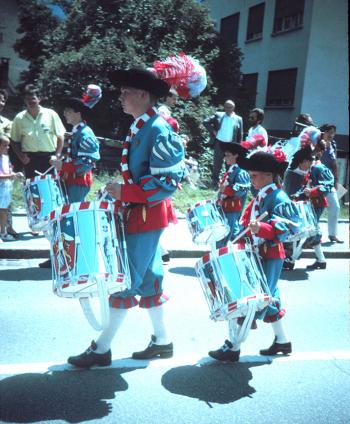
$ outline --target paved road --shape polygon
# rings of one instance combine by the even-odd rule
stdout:
[[[17,261],[0,260],[0,306],[1,328],[0,384],[0,422],[22,423],[27,422],[71,423],[88,422],[130,424],[179,423],[219,423],[265,424],[273,422],[298,424],[309,423],[349,423],[350,357],[348,287],[349,277],[349,265],[346,259],[329,259],[327,270],[305,273],[305,266],[311,259],[299,260],[297,271],[283,273],[281,284],[284,304],[288,310],[286,324],[293,343],[293,353],[290,357],[268,358],[257,356],[258,349],[269,346],[273,338],[270,326],[260,323],[257,331],[252,331],[243,346],[240,363],[218,364],[207,358],[207,351],[220,345],[226,337],[226,323],[214,323],[208,319],[208,310],[193,269],[196,259],[172,259],[167,267],[166,288],[172,299],[168,306],[168,321],[175,345],[175,355],[172,359],[153,361],[134,361],[129,358],[132,351],[142,349],[149,342],[150,326],[146,311],[135,309],[131,311],[113,344],[113,364],[111,368],[77,371],[65,363],[67,356],[78,353],[97,335],[84,318],[77,301],[55,297],[51,292],[50,271],[37,268],[38,259]]]

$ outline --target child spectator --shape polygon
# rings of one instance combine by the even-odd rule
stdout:
[[[8,210],[11,200],[13,183],[13,179],[24,175],[21,172],[15,173],[12,171],[12,167],[9,160],[8,150],[9,148],[10,142],[9,138],[4,135],[0,135],[0,242],[7,241],[14,241],[15,237],[7,233],[7,228]]]

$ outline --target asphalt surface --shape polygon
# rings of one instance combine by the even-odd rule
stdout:
[[[333,259],[328,261],[326,270],[319,270],[307,273],[304,268],[310,259],[300,259],[294,272],[282,272],[280,284],[283,305],[287,310],[285,324],[293,345],[293,352],[291,356],[263,357],[258,354],[259,349],[269,346],[273,338],[271,326],[259,322],[257,330],[251,331],[246,342],[242,344],[240,363],[222,364],[210,359],[207,355],[208,350],[218,348],[227,337],[227,323],[210,321],[208,308],[194,270],[195,258],[172,259],[166,267],[165,290],[171,299],[167,305],[168,328],[174,343],[174,357],[166,360],[138,361],[130,359],[131,352],[146,347],[152,330],[146,311],[135,308],[131,310],[112,344],[113,362],[111,367],[80,371],[67,364],[65,359],[70,355],[80,353],[99,334],[91,328],[83,315],[78,300],[60,298],[52,294],[50,270],[37,268],[41,259],[0,260],[0,315],[1,319],[0,382],[0,422],[13,423],[108,423],[131,424],[137,423],[220,424],[268,424],[275,422],[286,424],[334,423],[349,424],[350,410],[349,398],[350,384],[349,292],[349,261],[345,259]]]

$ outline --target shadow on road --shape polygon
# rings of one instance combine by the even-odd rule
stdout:
[[[121,373],[133,371],[133,369],[110,369],[102,370],[54,372],[50,374],[22,374],[3,379],[0,383],[0,397],[1,401],[0,416],[0,422],[25,423],[50,420],[64,420],[71,423],[75,423],[87,420],[99,419],[108,415],[111,411],[111,404],[105,399],[114,399],[116,392],[128,390],[128,383],[122,378]]]
[[[301,281],[305,281],[309,279],[309,275],[306,269],[295,268],[294,270],[282,270],[280,279],[294,282]]]
[[[197,275],[194,268],[192,267],[170,267],[167,271],[171,273],[178,274],[192,277],[196,277]]]
[[[51,280],[51,269],[48,269],[36,267],[30,267],[32,268],[14,269],[0,270],[0,280],[7,281],[20,281],[27,280],[32,281],[47,280]]]
[[[248,384],[252,378],[252,374],[250,368],[263,365],[267,365],[266,362],[240,362],[232,364],[225,363],[205,365],[187,365],[174,368],[165,373],[162,378],[162,384],[169,392],[197,399],[205,402],[211,407],[210,403],[215,403],[224,404],[234,402],[240,399],[252,395],[256,390]]]

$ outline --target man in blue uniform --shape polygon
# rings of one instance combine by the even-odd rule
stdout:
[[[68,362],[78,367],[88,368],[94,365],[105,366],[111,364],[111,343],[129,308],[137,306],[148,309],[153,327],[151,342],[145,350],[133,353],[132,357],[136,359],[167,358],[173,356],[173,346],[167,332],[164,320],[164,303],[169,299],[163,292],[163,271],[159,240],[163,230],[175,217],[170,199],[182,177],[183,171],[182,162],[184,155],[183,145],[179,137],[162,117],[157,114],[156,100],[168,94],[170,86],[149,71],[137,69],[131,69],[127,71],[115,71],[110,77],[114,84],[121,87],[120,101],[124,112],[133,116],[135,120],[131,126],[124,145],[121,163],[123,183],[111,183],[106,186],[107,191],[116,201],[116,207],[122,207],[124,211],[127,249],[131,278],[131,288],[110,297],[110,324],[84,353],[69,358]]]

